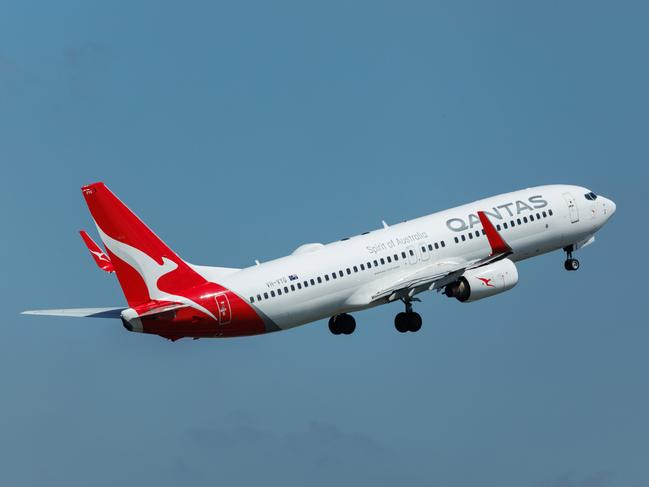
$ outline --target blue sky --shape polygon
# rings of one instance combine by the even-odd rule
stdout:
[[[3,221],[1,294],[5,313],[0,344],[0,459],[1,485],[216,485],[396,485],[575,487],[645,486],[649,484],[649,333],[646,316],[647,166],[649,162],[649,8],[646,2],[230,2],[4,2],[0,19],[0,209]],[[247,339],[168,342],[154,337],[127,333],[117,321],[26,318],[17,314],[27,308],[122,305],[123,298],[114,278],[96,270],[76,231],[93,228],[79,186],[102,179],[185,259],[200,264],[243,266],[284,255],[304,242],[327,242],[394,222],[509,190],[553,182],[582,184],[615,200],[619,209],[596,243],[580,253],[582,270],[566,274],[560,252],[520,264],[520,283],[513,292],[467,306],[431,293],[417,308],[425,320],[421,333],[398,335],[391,324],[399,305],[358,313],[356,335],[334,338],[323,321],[288,332]]]

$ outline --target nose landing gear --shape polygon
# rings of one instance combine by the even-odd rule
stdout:
[[[567,258],[564,264],[564,268],[568,271],[577,271],[580,266],[579,260],[573,258],[572,255],[574,248],[571,244],[571,246],[565,247],[564,250],[567,254]]]
[[[412,301],[421,301],[416,298],[411,298],[409,299],[402,299],[405,305],[405,312],[401,312],[396,315],[394,322],[396,330],[401,333],[412,332],[416,332],[420,330],[422,326],[422,319],[420,315],[412,310]]]
[[[342,334],[349,335],[355,331],[356,327],[355,319],[349,314],[343,313],[344,314],[337,315],[330,318],[328,323],[329,329],[333,335],[338,335]]]

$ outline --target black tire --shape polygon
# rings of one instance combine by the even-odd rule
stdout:
[[[565,269],[568,271],[576,271],[579,269],[580,265],[579,261],[576,259],[567,259],[564,264]]]
[[[339,325],[339,321],[335,319],[337,318],[332,316],[329,320],[328,326],[331,333],[335,335],[340,335],[341,331]]]
[[[395,320],[394,321],[395,327],[398,332],[403,333],[407,332],[409,330],[408,321],[408,317],[406,313],[402,312],[400,312],[395,316]]]
[[[408,314],[411,315],[408,317],[409,331],[412,332],[416,332],[420,330],[423,322],[421,317],[418,313],[414,312]]]
[[[343,334],[348,335],[352,334],[356,328],[356,324],[355,320],[352,315],[346,314],[342,314],[338,316],[338,321],[340,325],[340,329]]]

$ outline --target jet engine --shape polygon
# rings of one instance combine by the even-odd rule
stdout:
[[[446,286],[444,293],[447,297],[455,298],[461,302],[472,302],[510,290],[518,283],[518,273],[515,265],[510,259],[503,259],[488,265],[468,270],[456,281]]]

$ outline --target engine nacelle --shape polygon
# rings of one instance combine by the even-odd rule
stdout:
[[[510,290],[518,283],[518,273],[515,265],[510,259],[503,259],[494,263],[467,271],[455,282],[446,286],[444,293],[446,296],[458,299],[461,302],[472,302]]]

